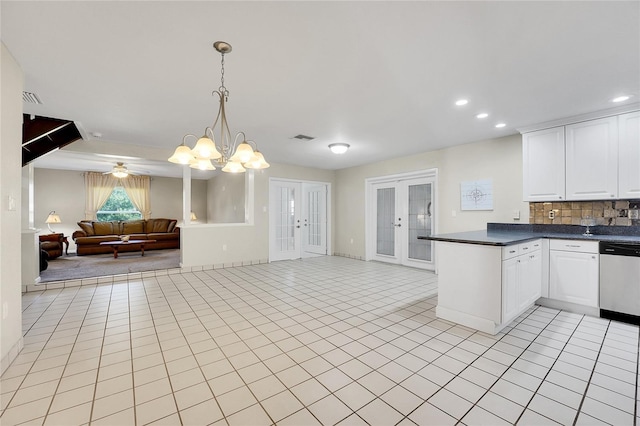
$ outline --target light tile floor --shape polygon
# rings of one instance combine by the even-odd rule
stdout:
[[[319,258],[136,279],[125,283],[94,285],[23,294],[24,350],[1,378],[1,424],[114,425],[152,424],[309,425],[550,424],[638,424],[638,327],[540,307],[530,309],[501,334],[492,336],[436,319],[437,277],[431,273],[397,266],[335,257]]]

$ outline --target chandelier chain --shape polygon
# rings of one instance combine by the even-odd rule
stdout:
[[[223,96],[228,96],[228,91],[225,86],[224,83],[224,76],[225,72],[224,68],[225,62],[225,55],[223,51],[221,54],[221,86],[219,89]]]

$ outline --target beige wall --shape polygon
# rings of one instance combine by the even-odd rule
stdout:
[[[365,179],[369,178],[427,169],[438,169],[437,201],[438,233],[445,233],[486,228],[486,222],[505,222],[528,223],[528,204],[522,201],[522,175],[521,140],[518,135],[514,135],[386,161],[337,171],[333,171],[283,165],[274,165],[268,169],[255,172],[255,204],[253,225],[225,225],[221,224],[199,225],[183,230],[183,266],[239,264],[268,258],[268,185],[270,177],[327,182],[332,183],[332,230],[333,252],[361,258],[365,258]],[[492,211],[460,211],[460,182],[479,179],[493,179],[494,207]],[[521,220],[513,221],[514,210],[520,211]],[[451,215],[455,209],[456,217]]]
[[[330,170],[324,170],[288,165],[272,164],[270,168],[255,171],[254,178],[254,207],[253,224],[200,224],[184,227],[181,232],[182,244],[182,266],[221,265],[227,265],[240,264],[255,261],[266,261],[268,257],[268,239],[269,235],[268,222],[268,208],[269,178],[276,178],[324,182],[331,183],[335,188],[335,173]],[[330,212],[335,222],[335,209]],[[333,239],[336,233],[332,232]],[[335,206],[333,199],[331,205]]]
[[[245,180],[246,174],[234,174],[221,172],[207,181],[207,214],[206,218],[208,223],[245,223]]]
[[[60,216],[63,223],[51,226],[53,230],[69,236],[70,252],[75,252],[75,245],[70,237],[74,231],[79,229],[76,223],[84,218],[85,205],[84,178],[82,172],[36,168],[34,172],[34,208],[35,214],[34,227],[41,229],[41,233],[50,233],[45,222],[48,212],[55,210]],[[153,177],[150,185],[151,217],[163,217],[181,220],[182,216],[182,179],[159,177]],[[192,206],[199,217],[206,217],[206,180],[193,180],[192,185]]]
[[[169,218],[181,220],[183,216],[182,205],[183,184],[182,178],[152,177],[150,185],[150,190],[151,208],[152,212],[151,217],[158,218]],[[202,218],[206,217],[206,192],[207,182],[204,180],[199,180],[193,179],[191,183],[192,205],[192,210],[198,218]]]
[[[69,251],[75,252],[75,245],[71,237],[74,231],[79,229],[77,222],[85,218],[85,200],[84,179],[82,172],[35,168],[34,173],[34,227],[40,230],[40,234],[48,234],[49,230],[45,221],[50,211],[55,211],[60,216],[62,223],[50,225],[55,232],[63,233],[67,236],[70,243]]]
[[[29,224],[21,224],[22,188],[21,152],[22,136],[22,104],[23,74],[21,68],[3,43],[0,47],[0,120],[1,124],[0,133],[0,316],[0,374],[4,371],[22,348],[21,277],[22,240],[21,229]]]
[[[516,223],[528,223],[529,212],[527,203],[522,202],[522,163],[521,140],[519,134],[502,138],[478,142],[386,161],[368,165],[340,170],[336,172],[336,202],[335,239],[334,252],[360,258],[365,258],[365,179],[375,177],[429,169],[438,169],[437,204],[438,233],[445,233],[481,229],[486,229],[486,222],[513,222],[513,212],[518,209],[522,218]],[[460,182],[479,179],[493,179],[494,207],[493,211],[460,211]],[[451,216],[455,209],[456,217]]]

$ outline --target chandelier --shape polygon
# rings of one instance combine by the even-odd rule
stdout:
[[[229,92],[224,84],[224,63],[225,55],[233,50],[229,43],[222,41],[217,41],[212,45],[221,55],[221,86],[211,94],[218,95],[220,103],[218,113],[212,126],[206,127],[203,135],[199,138],[192,134],[188,134],[183,137],[182,144],[178,146],[173,154],[167,161],[179,164],[187,164],[192,168],[203,170],[215,170],[216,168],[212,162],[213,159],[218,167],[222,167],[222,172],[239,173],[244,172],[248,169],[264,169],[269,167],[262,154],[257,148],[257,144],[251,140],[247,140],[244,132],[238,132],[232,141],[224,104],[228,101]],[[197,142],[192,150],[186,144],[187,139],[193,137]],[[219,136],[218,143],[216,143],[215,136],[217,130]]]

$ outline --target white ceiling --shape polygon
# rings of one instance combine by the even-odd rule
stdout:
[[[200,134],[214,120],[218,103],[211,93],[220,86],[220,56],[211,45],[221,39],[233,45],[233,52],[226,56],[225,85],[229,89],[228,116],[232,132],[242,130],[255,141],[269,162],[338,169],[515,133],[518,128],[545,121],[613,107],[610,100],[621,93],[634,96],[627,102],[640,101],[640,2],[364,2],[246,2],[2,1],[0,5],[2,39],[25,72],[25,90],[37,93],[44,105],[25,104],[25,113],[75,120],[87,134],[100,132],[104,141],[155,148],[154,154],[140,154],[141,164],[153,157],[159,169],[186,133]],[[46,158],[57,167],[87,169],[82,156],[58,159],[54,153]],[[339,141],[351,144],[351,149],[342,156],[333,155],[326,146]],[[70,145],[67,151],[87,151],[83,141]],[[291,139],[300,133],[316,137],[310,142]],[[464,108],[453,105],[458,98],[470,99]],[[489,112],[487,120],[475,119],[478,112]],[[116,160],[105,158],[105,172]],[[494,127],[499,121],[507,124],[502,130]],[[168,164],[178,176],[180,167]]]

